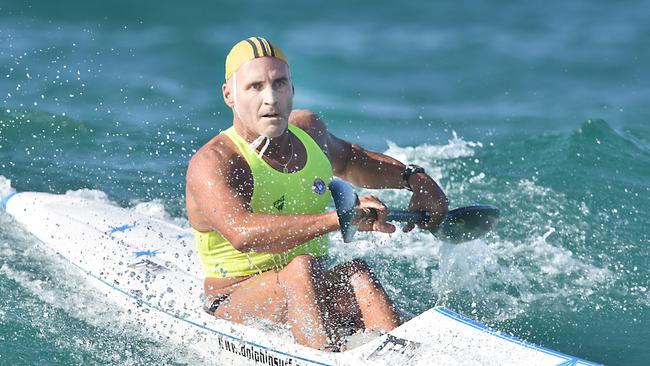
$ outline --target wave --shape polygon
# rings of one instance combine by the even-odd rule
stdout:
[[[601,119],[587,120],[570,136],[569,143],[569,152],[576,152],[576,157],[582,157],[587,159],[591,162],[601,160],[605,158],[621,161],[630,159],[632,161],[643,161],[647,164],[650,159],[650,148],[647,143],[637,138],[628,131],[619,132],[614,129],[605,121]]]

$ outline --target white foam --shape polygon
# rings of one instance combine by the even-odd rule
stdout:
[[[434,145],[424,144],[416,146],[410,146],[402,147],[387,139],[388,148],[384,153],[399,160],[404,163],[409,164],[416,164],[422,166],[432,178],[438,181],[444,176],[446,171],[453,169],[457,166],[456,159],[467,157],[474,156],[476,150],[483,147],[482,142],[467,141],[463,140],[454,130],[451,137],[446,145]],[[445,161],[442,165],[440,160]]]
[[[442,246],[438,271],[432,278],[432,290],[445,301],[446,297],[462,294],[468,299],[482,305],[481,314],[491,321],[505,320],[523,313],[535,302],[542,302],[544,306],[571,307],[580,302],[570,300],[590,296],[601,287],[609,286],[617,277],[615,273],[592,263],[589,258],[582,257],[559,244],[572,240],[572,247],[580,247],[586,240],[582,225],[562,225],[562,218],[574,211],[579,214],[583,210],[579,204],[570,202],[564,195],[542,186],[531,180],[520,180],[497,199],[504,204],[511,217],[503,217],[499,228],[507,235],[501,239],[495,235],[485,240],[480,240],[456,246]],[[490,309],[500,309],[500,312],[490,313]],[[509,238],[512,233],[516,238]]]
[[[9,243],[5,242],[1,243],[0,244],[0,258],[10,258],[16,255],[16,251],[12,249]],[[2,221],[0,221],[1,225]]]
[[[34,295],[51,306],[63,310],[75,318],[82,319],[94,325],[103,326],[110,326],[113,321],[122,316],[124,312],[118,311],[116,307],[108,307],[100,301],[96,301],[96,298],[103,298],[104,295],[94,290],[80,274],[68,270],[67,263],[60,258],[47,251],[42,251],[37,242],[32,244],[20,243],[23,248],[21,255],[21,260],[36,264],[38,268],[49,274],[45,277],[22,270],[18,270],[7,264],[3,264],[0,268],[0,273],[13,280]],[[60,278],[60,281],[50,279]],[[40,278],[48,278],[44,281]]]
[[[380,255],[384,257],[417,260],[425,258],[436,258],[438,255],[438,248],[443,244],[429,233],[416,229],[411,233],[402,233],[398,225],[398,229],[395,233],[389,234],[366,232],[357,232],[353,243],[343,243],[339,233],[332,234],[331,251],[338,258],[348,260],[357,257],[363,257],[375,255]]]
[[[12,193],[15,193],[16,191],[11,185],[11,180],[10,180],[5,177],[1,175],[0,176],[0,200],[8,195]]]
[[[431,292],[430,298],[436,299],[438,304],[474,304],[469,315],[475,315],[485,322],[501,321],[517,317],[533,306],[557,306],[561,312],[579,306],[590,306],[587,302],[574,300],[590,296],[607,287],[617,278],[617,274],[566,248],[562,243],[571,242],[571,247],[583,247],[586,241],[585,224],[562,225],[563,217],[570,215],[587,219],[584,213],[588,211],[585,204],[571,202],[562,194],[540,185],[534,180],[524,179],[508,184],[504,193],[494,194],[495,181],[483,172],[452,183],[446,193],[451,199],[478,194],[501,207],[503,216],[496,232],[483,239],[457,245],[443,243],[427,232],[416,229],[411,233],[405,234],[399,231],[390,235],[375,233],[358,233],[353,243],[342,243],[339,234],[333,234],[331,252],[338,262],[358,257],[372,258],[373,262],[388,266],[401,262],[413,264],[417,273],[410,273],[399,278],[388,278],[381,282],[391,293],[399,295],[401,287],[408,286],[408,281],[419,276],[429,276],[430,289],[418,292]],[[445,147],[425,145],[403,148],[391,143],[387,153],[404,161],[412,161],[438,169],[432,164],[441,164],[446,169],[457,166],[457,159],[473,156],[480,143],[467,143],[455,136]],[[403,209],[411,194],[402,190],[371,191],[392,208],[400,203]],[[371,193],[360,189],[359,194]]]
[[[180,218],[171,216],[164,205],[161,200],[155,199],[151,201],[143,201],[135,200],[130,203],[134,206],[126,209],[131,210],[131,211],[185,228],[189,228],[189,224],[187,218]],[[86,189],[79,189],[66,191],[65,195],[69,197],[77,198],[111,205],[115,207],[121,207],[115,202],[111,201],[106,193],[100,190]]]
[[[177,362],[192,364],[206,363],[202,355],[189,351],[185,342],[190,342],[189,338],[182,340],[183,345],[169,339],[165,332],[144,326],[131,311],[115,305],[112,298],[99,291],[74,267],[57,255],[48,250],[42,250],[42,244],[35,238],[18,227],[13,227],[2,219],[1,224],[11,243],[3,243],[0,250],[11,244],[12,249],[5,254],[11,255],[11,259],[0,266],[0,274],[16,283],[23,289],[35,297],[25,297],[17,310],[36,327],[49,336],[55,338],[61,347],[73,349],[85,349],[107,363],[132,364],[150,363],[152,357],[157,360],[173,359]],[[88,338],[75,335],[75,331],[70,332],[68,324],[59,324],[67,320],[56,310],[60,310],[69,316],[99,328],[99,334],[95,334],[92,342],[88,342]],[[157,346],[155,351],[144,350],[148,354],[138,354],[144,345],[153,341],[163,343],[162,352]],[[144,342],[143,345],[124,346],[126,342]]]
[[[81,199],[109,204],[117,207],[117,204],[111,201],[106,193],[100,190],[86,189],[79,189],[77,190],[70,190],[66,191],[65,195],[69,197],[79,198]]]
[[[181,227],[189,228],[189,224],[188,220],[184,218],[172,217],[167,210],[164,204],[159,199],[153,199],[155,200],[145,202],[141,201],[136,201],[134,206],[130,209],[134,211],[134,212],[163,221],[168,222]]]
[[[493,320],[501,321],[512,318],[526,311],[532,303],[537,301],[590,296],[600,284],[606,284],[615,278],[615,274],[605,268],[600,268],[574,256],[572,252],[549,243],[543,235],[520,242],[501,240],[488,244],[480,240],[456,246],[447,246],[441,256],[437,273],[431,279],[432,288],[443,300],[448,294],[469,292],[473,300],[485,304],[483,314]],[[491,308],[505,310],[491,314],[485,312]],[[556,304],[562,306],[563,300]]]
[[[415,161],[419,159],[426,161],[430,161],[430,159],[444,159],[446,160],[472,156],[475,154],[475,149],[483,146],[481,142],[465,141],[454,131],[452,131],[452,137],[446,145],[434,145],[424,144],[413,147],[401,147],[388,139],[387,143],[389,147],[385,153],[402,161]]]

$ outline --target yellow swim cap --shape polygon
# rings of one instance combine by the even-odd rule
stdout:
[[[232,75],[241,65],[250,60],[261,57],[274,57],[284,61],[288,66],[288,62],[280,49],[264,38],[260,37],[251,37],[241,41],[234,46],[226,57],[225,74],[225,79],[228,80]]]

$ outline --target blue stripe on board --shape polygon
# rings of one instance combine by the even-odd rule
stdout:
[[[575,359],[571,359],[557,366],[573,366],[577,365],[578,360],[574,358]]]
[[[599,364],[587,361],[539,346],[495,330],[487,326],[443,307],[436,307],[435,310],[440,313],[448,317],[470,326],[474,328],[487,333],[516,344],[564,359],[565,361],[557,366],[566,365],[571,365],[580,362],[586,365],[601,365]]]
[[[14,192],[13,192],[2,198],[1,204],[4,210],[6,210],[6,207],[8,200],[18,193]]]
[[[117,227],[110,227],[108,231],[107,232],[108,235],[112,237],[112,234],[118,232],[120,232],[125,233],[126,231],[135,227],[135,224],[132,225],[128,224],[124,224],[124,225]]]

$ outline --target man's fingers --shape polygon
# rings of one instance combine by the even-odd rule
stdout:
[[[377,210],[387,210],[386,206],[376,197],[371,195],[367,195],[369,196],[363,196],[361,202],[361,206],[373,208]]]
[[[415,226],[416,225],[412,222],[407,223],[403,228],[403,232],[407,233],[413,230]]]
[[[367,228],[364,230],[369,230],[387,233],[392,233],[396,231],[395,226],[386,222],[388,213],[388,209],[377,197],[370,195],[366,196],[360,197],[360,202],[359,209],[362,213],[363,221]]]
[[[373,224],[373,230],[385,233],[394,233],[396,230],[395,226],[391,224],[383,222],[377,221],[376,220]]]
[[[376,219],[377,221],[385,223],[387,218],[388,209],[379,199],[374,196],[364,196],[361,202],[361,206],[365,209],[369,208],[374,210],[377,216]]]

